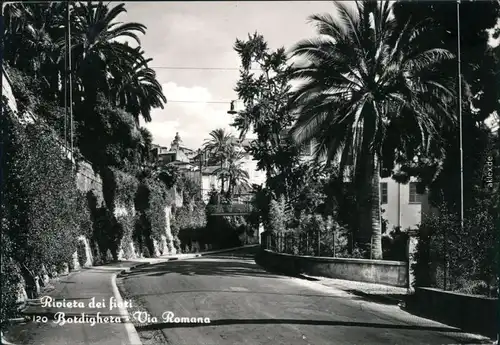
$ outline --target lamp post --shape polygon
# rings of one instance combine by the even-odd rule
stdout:
[[[66,5],[67,13],[66,23],[67,27],[66,38],[66,43],[67,55],[66,53],[67,61],[67,74],[68,78],[66,82],[68,93],[69,118],[70,126],[70,139],[71,161],[72,167],[74,166],[73,161],[74,157],[73,136],[73,109],[72,105],[73,101],[72,86],[72,65],[71,42],[71,22],[70,1],[67,1]]]
[[[230,103],[230,108],[227,112],[228,114],[233,115],[237,114],[237,110],[236,112],[234,103],[237,101],[233,100]]]
[[[463,145],[462,112],[462,101],[461,68],[461,46],[460,23],[460,5],[461,1],[457,0],[457,48],[458,70],[458,109],[459,125],[459,129],[460,161],[460,218],[461,230],[463,230],[464,222],[464,193],[463,188],[464,184],[463,173]]]

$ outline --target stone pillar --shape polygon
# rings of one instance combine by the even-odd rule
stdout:
[[[161,235],[160,248],[161,254],[164,255],[168,254],[168,252],[167,237],[165,235]]]
[[[122,245],[124,244],[120,245],[120,248],[118,252],[118,260],[122,260],[126,259],[125,256],[124,251]]]
[[[82,235],[78,237],[78,241],[82,242],[84,244],[85,250],[85,261],[83,267],[88,267],[92,266],[93,258],[92,252],[89,241],[88,240],[85,236]]]
[[[176,254],[176,250],[173,243],[173,236],[171,232],[171,227],[172,209],[171,205],[169,205],[165,207],[166,226],[165,231],[166,244],[168,248],[167,249],[164,253],[164,255],[167,254],[175,255]]]
[[[41,289],[39,281],[39,277],[37,276],[34,278],[35,282],[35,286],[36,296],[39,296],[40,294]]]
[[[262,237],[261,235],[264,231],[264,227],[262,223],[259,223],[258,234],[259,244],[263,245],[262,244]]]
[[[41,275],[42,273],[42,282],[45,287],[49,282],[49,276],[46,268],[44,264],[42,264]]]
[[[153,239],[153,252],[154,250],[153,256],[155,257],[159,257],[161,255],[158,241],[155,239]]]
[[[416,248],[418,243],[418,230],[410,229],[412,230],[408,230],[407,254],[408,262],[408,293],[413,293],[414,289],[413,284],[415,279],[412,267],[415,262],[413,257],[416,252]]]
[[[132,258],[137,258],[138,256],[133,242],[132,240],[129,244],[131,252],[132,252]]]
[[[80,266],[78,258],[78,253],[79,252],[75,251],[72,256],[72,266],[73,270],[77,270],[80,269]]]
[[[21,278],[21,282],[19,282],[17,289],[17,298],[16,302],[21,303],[21,302],[25,302],[28,298],[27,292],[26,290],[26,286],[23,278]]]
[[[64,263],[62,268],[60,272],[58,272],[60,276],[61,275],[68,275],[69,273],[69,268],[67,263]]]

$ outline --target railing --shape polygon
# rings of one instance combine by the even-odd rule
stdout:
[[[371,258],[371,240],[364,248],[358,244],[356,250],[348,250],[348,246],[353,244],[352,234],[348,235],[342,234],[336,228],[329,231],[323,231],[313,230],[299,233],[291,231],[275,233],[273,234],[266,232],[262,233],[261,246],[266,249],[279,253],[310,256],[337,257],[348,257]]]
[[[253,210],[253,206],[250,204],[220,204],[218,205],[207,205],[207,209],[211,215],[232,214],[250,214]]]

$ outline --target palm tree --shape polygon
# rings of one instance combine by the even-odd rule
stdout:
[[[223,169],[226,162],[228,158],[233,150],[236,141],[234,136],[223,129],[219,128],[214,130],[210,132],[210,139],[205,140],[204,146],[203,150],[211,157],[217,160],[220,164],[220,169]],[[226,174],[222,173],[221,178],[221,194],[224,194],[224,189],[225,175]]]
[[[291,80],[303,82],[294,92],[290,105],[299,115],[291,134],[300,145],[314,139],[318,144],[315,155],[317,159],[326,158],[327,163],[338,162],[342,179],[352,153],[354,172],[351,180],[358,186],[361,217],[356,227],[358,243],[371,243],[372,258],[382,258],[379,183],[379,165],[392,171],[395,161],[402,157],[409,157],[435,150],[439,147],[440,133],[443,127],[456,123],[452,114],[454,95],[452,85],[453,81],[439,74],[435,67],[437,63],[452,58],[452,54],[444,49],[419,50],[413,42],[426,32],[422,25],[395,30],[396,25],[391,13],[391,1],[356,1],[354,8],[345,2],[333,2],[339,15],[335,17],[328,14],[313,15],[309,18],[315,25],[320,36],[314,39],[301,41],[292,48],[291,57],[305,59],[305,64],[294,67]]]
[[[4,59],[9,65],[36,79],[39,83],[40,90],[44,98],[50,101],[57,101],[62,105],[63,97],[59,85],[64,67],[62,62],[63,56],[57,42],[64,38],[64,12],[65,4],[60,2],[47,2],[38,4],[30,3],[7,3],[4,8],[5,30],[5,54]]]
[[[124,3],[110,8],[101,2],[95,4],[90,1],[86,3],[80,2],[73,4],[72,23],[72,55],[76,81],[79,85],[80,101],[93,105],[99,91],[109,96],[111,87],[109,77],[118,75],[127,71],[130,65],[134,65],[138,61],[144,60],[139,50],[131,47],[127,44],[118,42],[117,39],[124,38],[130,38],[140,45],[139,33],[145,34],[146,27],[139,23],[123,23],[116,21],[117,17],[126,11]]]
[[[249,182],[249,175],[247,171],[243,168],[243,164],[244,155],[241,151],[234,150],[230,152],[227,158],[227,165],[218,169],[214,171],[222,179],[227,178],[228,184],[228,189],[227,193],[230,198],[235,194],[247,192],[251,189]]]
[[[132,65],[124,71],[115,75],[112,82],[114,88],[112,96],[116,99],[117,105],[122,107],[133,116],[138,125],[140,115],[147,122],[151,122],[151,108],[163,108],[167,100],[163,93],[161,84],[157,81],[155,71],[148,67],[148,63],[152,61],[152,58],[145,60],[138,60]],[[137,54],[142,57],[144,52],[137,49]]]

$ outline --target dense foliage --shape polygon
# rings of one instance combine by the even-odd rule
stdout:
[[[76,240],[79,235],[83,235],[90,240],[95,265],[117,258],[120,248],[130,252],[130,246],[122,247],[132,237],[135,227],[140,235],[148,234],[147,244],[165,230],[165,205],[171,201],[165,187],[172,188],[176,177],[163,174],[145,177],[140,174],[151,159],[152,134],[144,128],[139,127],[139,117],[151,122],[151,109],[162,107],[166,100],[154,71],[147,66],[152,60],[146,58],[141,48],[133,48],[116,40],[127,36],[140,43],[138,34],[145,34],[145,26],[139,23],[118,23],[119,18],[125,11],[125,5],[88,2],[60,3],[56,2],[30,3],[3,3],[5,29],[2,50],[5,54],[4,60],[21,119],[28,110],[34,119],[34,123],[20,125],[12,114],[6,112],[7,107],[2,104],[2,132],[4,177],[2,181],[2,239],[5,246],[2,250],[2,270],[7,266],[12,273],[1,282],[10,282],[7,288],[2,287],[2,320],[16,293],[17,269],[31,288],[42,264],[49,268],[50,273],[71,261],[71,257],[76,249],[81,264],[86,262],[84,243]],[[72,93],[74,156],[76,160],[74,167],[64,156],[63,146],[70,136],[70,124],[64,109],[70,100],[65,77],[66,67],[65,63],[66,47],[64,41],[67,11],[70,11],[72,36]],[[98,182],[87,183],[88,176],[81,176],[79,169],[82,158],[90,162],[102,181],[102,191]],[[147,201],[138,204],[135,201],[137,194],[142,195],[147,191]]]
[[[172,203],[170,196],[165,187],[161,182],[153,178],[148,178],[140,181],[134,201],[135,204],[136,216],[133,238],[139,246],[139,253],[147,253],[147,256],[154,256],[154,244],[153,240],[160,242],[162,235],[166,235],[165,231],[166,227],[166,212],[165,208]]]
[[[463,227],[460,226],[460,221],[456,214],[450,213],[444,204],[441,208],[439,215],[435,215],[424,221],[420,227],[420,236],[415,255],[415,263],[412,268],[415,274],[416,285],[435,287],[472,294],[477,294],[489,296],[498,296],[498,286],[497,273],[499,254],[497,249],[498,235],[495,223],[499,216],[497,200],[482,202],[468,212],[470,216],[465,219]]]
[[[89,214],[83,206],[85,201],[77,189],[72,166],[64,157],[64,152],[54,132],[42,123],[34,123],[24,126],[20,124],[17,117],[8,109],[4,100],[0,127],[2,131],[2,213],[2,264],[6,263],[2,270],[10,267],[9,274],[3,275],[4,284],[14,284],[19,278],[14,275],[20,271],[25,281],[30,284],[42,266],[60,268],[71,260],[72,255],[76,248],[75,240],[79,234],[89,234]],[[7,303],[13,299],[17,292],[16,285],[4,285],[2,300]]]
[[[175,209],[173,220],[171,227],[172,235],[179,239],[178,247],[182,252],[187,253],[192,251],[196,251],[195,244],[199,246],[198,250],[204,250],[208,245],[212,245],[213,238],[206,236],[207,232],[206,230],[207,220],[205,212],[205,205],[202,203],[193,203],[195,204],[187,205]]]
[[[280,48],[274,51],[269,48],[263,36],[256,33],[249,36],[247,40],[236,40],[234,49],[238,53],[241,63],[240,76],[235,89],[239,97],[244,103],[245,108],[235,116],[234,125],[243,137],[251,128],[256,133],[257,139],[251,141],[249,151],[257,164],[258,169],[266,172],[267,184],[274,194],[276,199],[283,195],[287,200],[293,197],[293,186],[297,185],[294,180],[294,170],[298,161],[298,154],[299,150],[288,135],[288,131],[294,120],[294,114],[287,108],[288,94],[290,90],[290,68],[287,64],[287,59],[284,48]],[[260,71],[254,72],[255,67]]]

